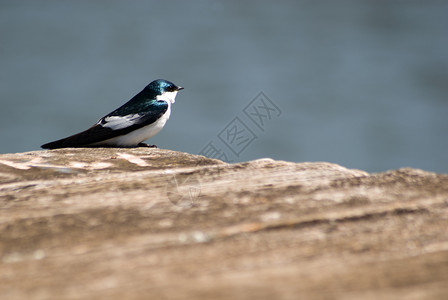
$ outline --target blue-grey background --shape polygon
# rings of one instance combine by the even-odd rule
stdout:
[[[380,171],[407,166],[448,173],[448,1],[378,1],[204,1],[33,1],[0,0],[0,153],[37,150],[42,143],[61,138],[87,128],[103,116],[127,101],[153,79],[164,78],[186,88],[178,95],[170,120],[160,134],[149,141],[162,148],[197,153],[212,140],[235,162],[265,157],[297,162],[308,161],[326,161],[369,171]],[[236,158],[216,136],[262,90],[281,109],[282,114],[266,123],[264,131],[252,128],[258,137]]]

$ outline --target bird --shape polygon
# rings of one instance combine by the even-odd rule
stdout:
[[[158,79],[149,83],[145,88],[123,105],[100,119],[92,126],[86,130],[62,139],[47,143],[41,146],[44,149],[52,149],[78,147],[158,147],[155,145],[149,145],[143,142],[156,135],[163,128],[170,116],[172,103],[175,103],[175,98],[178,92],[184,88],[164,79]]]

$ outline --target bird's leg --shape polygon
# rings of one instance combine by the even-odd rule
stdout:
[[[157,146],[155,145],[151,145],[141,142],[143,143],[140,143],[136,146],[139,147],[146,147],[153,148],[157,148]]]

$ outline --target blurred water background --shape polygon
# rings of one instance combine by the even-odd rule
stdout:
[[[160,134],[149,141],[163,148],[197,154],[211,143],[232,161],[243,161],[266,157],[297,162],[310,161],[326,161],[373,172],[408,166],[432,171],[448,173],[448,1],[349,0],[335,1],[112,1],[29,1],[0,0],[0,153],[36,150],[42,144],[86,129],[103,116],[127,101],[153,79],[164,78],[186,88],[178,95],[170,120]],[[218,136],[236,116],[257,136],[237,155],[231,151]],[[261,130],[244,115],[243,110],[261,91],[281,110],[281,114],[266,121]]]

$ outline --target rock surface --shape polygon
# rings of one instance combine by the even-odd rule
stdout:
[[[0,299],[317,299],[445,299],[448,294],[448,175],[436,174],[409,168],[374,174],[348,169],[331,163],[294,163],[264,159],[244,163],[230,164],[196,155],[158,149],[67,149],[0,155]]]

